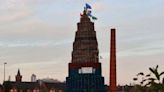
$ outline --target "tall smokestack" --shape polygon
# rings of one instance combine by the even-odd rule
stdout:
[[[111,35],[110,50],[110,76],[109,74],[110,78],[110,87],[109,88],[110,92],[117,92],[117,88],[116,85],[117,87],[116,82],[116,31],[113,27],[113,29],[111,29]]]

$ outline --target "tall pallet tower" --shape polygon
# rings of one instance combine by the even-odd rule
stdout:
[[[66,79],[66,92],[107,92],[107,90],[105,86],[104,85],[104,77],[102,77],[101,67],[101,63],[99,61],[99,53],[97,40],[96,36],[96,32],[94,29],[94,23],[90,21],[90,19],[87,15],[85,10],[84,10],[79,23],[77,24],[78,28],[76,32],[75,39],[73,43],[72,60],[69,64],[69,74],[67,78]]]

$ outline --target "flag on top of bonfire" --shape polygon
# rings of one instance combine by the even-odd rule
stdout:
[[[92,8],[87,2],[85,6],[86,8],[87,9],[92,9]]]
[[[94,20],[95,20],[99,19],[91,14],[92,13],[91,10],[92,9],[91,5],[90,5],[87,3],[86,3],[84,8],[85,8],[87,16],[88,16]]]

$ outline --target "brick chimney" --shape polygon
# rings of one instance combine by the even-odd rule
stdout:
[[[110,42],[111,40],[110,45],[110,85],[109,83],[110,87],[109,85],[109,91],[112,92],[116,92],[117,91],[117,87],[115,86],[117,86],[116,79],[116,31],[113,27],[113,29],[111,29],[111,38]]]

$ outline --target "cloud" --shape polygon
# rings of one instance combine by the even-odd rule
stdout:
[[[44,41],[22,41],[24,40],[20,41],[22,40],[9,42],[4,41],[3,43],[1,40],[0,45],[0,47],[11,47],[9,48],[16,47],[48,47],[57,46],[64,45],[72,43],[72,41],[67,39],[68,40],[58,41],[59,42],[55,41],[46,40]]]
[[[1,4],[0,10],[1,14],[0,12],[0,24],[2,25],[10,23],[17,22],[26,18],[30,16],[32,13],[28,6],[23,3],[24,0],[21,1],[23,2],[19,2],[16,0],[6,0],[4,1],[0,1],[2,5]]]
[[[93,6],[93,11],[100,12],[101,12],[108,9],[108,8],[105,2],[100,1],[96,1],[98,2],[93,3],[92,8]]]
[[[2,25],[6,24],[20,21],[28,17],[30,14],[28,11],[17,11],[19,12],[11,13],[11,12],[1,15],[0,16],[0,24]]]
[[[150,66],[157,63],[157,62],[152,62],[158,60],[158,64],[164,65],[159,59],[162,59],[163,51],[163,23],[163,0],[151,0],[151,2],[143,1],[130,0],[118,1],[113,0],[109,1],[105,0],[0,0],[0,49],[1,63],[0,71],[3,70],[3,61],[8,62],[8,74],[15,76],[17,68],[21,67],[21,70],[24,76],[23,77],[24,80],[28,80],[31,74],[35,72],[40,77],[47,77],[47,75],[51,75],[55,78],[58,78],[64,80],[67,74],[67,64],[71,59],[72,43],[74,39],[76,28],[76,24],[79,20],[79,14],[83,9],[84,4],[87,2],[92,5],[94,15],[99,18],[95,23],[95,30],[97,31],[97,35],[99,44],[100,55],[104,58],[100,60],[103,64],[103,75],[105,75],[105,81],[108,75],[108,71],[109,52],[109,48],[110,26],[113,25],[117,28],[117,39],[118,61],[118,71],[121,77],[119,77],[119,83],[129,83],[130,78],[135,72],[139,71],[137,66],[141,66],[140,69],[141,71]],[[40,66],[45,69],[40,72]],[[127,76],[122,76],[125,72]],[[3,79],[1,75],[0,77],[1,81]],[[134,72],[130,70],[137,70]],[[127,65],[132,65],[128,67]]]

